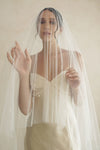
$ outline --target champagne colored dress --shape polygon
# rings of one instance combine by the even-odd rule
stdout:
[[[24,142],[25,148],[25,150],[81,150],[80,135],[79,136],[78,126],[76,121],[74,112],[72,106],[71,98],[69,92],[68,93],[67,81],[65,77],[65,72],[67,71],[63,71],[54,78],[53,80],[49,81],[45,78],[38,74],[36,74],[36,84],[34,83],[38,92],[36,96],[38,97],[35,99],[34,108],[34,122],[32,126],[31,127],[27,127],[26,134]],[[32,77],[33,79],[34,73],[31,73],[30,80],[31,87],[33,83]],[[49,94],[47,92],[48,92],[47,88],[49,88]],[[46,93],[47,95],[47,100],[46,97]],[[48,96],[48,94],[49,95],[49,99]],[[55,97],[56,94],[56,99]]]

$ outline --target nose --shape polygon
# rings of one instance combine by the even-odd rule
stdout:
[[[44,27],[46,29],[50,29],[50,24],[47,20],[47,22],[45,22]]]

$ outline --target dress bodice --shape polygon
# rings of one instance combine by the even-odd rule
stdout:
[[[38,96],[40,96],[40,94],[44,94],[42,93],[44,89],[44,93],[45,91],[46,90],[47,92],[47,88],[48,89],[51,96],[52,92],[51,90],[56,91],[56,92],[59,91],[59,95],[61,93],[65,94],[63,93],[67,94],[65,93],[69,94],[67,93],[68,85],[68,81],[65,77],[65,72],[67,71],[63,71],[60,73],[50,81],[44,77],[36,73],[35,75],[35,73],[31,73],[30,76],[30,83],[32,90],[32,92]]]
[[[72,112],[71,103],[71,98],[69,90],[68,81],[65,76],[65,72],[67,71],[63,71],[55,77],[52,81],[47,81],[49,80],[45,78],[38,74],[31,73],[30,76],[30,84],[32,91],[33,95],[32,93],[33,108],[31,112],[31,113],[33,117],[33,121],[34,123],[43,122],[49,122],[63,124],[63,125],[66,124],[66,117],[68,118],[69,111]]]
[[[72,102],[69,90],[68,81],[67,79],[66,81],[65,72],[67,71],[64,71],[59,74],[51,81],[49,81],[45,78],[38,74],[31,73],[30,76],[30,85],[33,92],[33,98],[32,96],[33,103],[33,107],[29,116],[27,124],[29,125],[27,126],[32,126],[33,124],[37,124],[46,123],[54,125],[55,123],[58,127],[62,127],[64,130],[64,127],[66,127],[68,132],[68,134],[71,139],[73,147],[77,147],[77,143],[79,143],[78,125],[77,124],[75,114],[72,106]]]

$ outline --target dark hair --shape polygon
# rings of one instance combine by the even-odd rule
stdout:
[[[58,23],[61,28],[63,25],[63,19],[61,14],[60,13],[60,12],[53,8],[49,7],[46,7],[48,8],[43,8],[45,9],[41,10],[37,18],[36,25],[37,31],[38,33],[38,24],[40,16],[41,15],[43,11],[48,10],[54,14],[57,22],[57,28],[55,32],[55,34],[58,29]],[[55,36],[55,38],[56,38],[56,37]]]

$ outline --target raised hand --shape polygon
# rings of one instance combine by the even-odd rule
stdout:
[[[73,68],[69,68],[65,75],[67,80],[68,79],[69,79],[69,83],[72,89],[73,88],[77,88],[80,84],[80,77],[77,71]]]
[[[15,69],[17,70],[20,75],[22,75],[29,74],[29,73],[31,69],[31,58],[26,48],[24,52],[21,50],[19,43],[18,45],[18,42],[15,42],[15,47],[11,49],[11,56],[10,55],[7,51],[7,57],[9,62],[14,65]],[[12,56],[12,58],[10,57]]]

